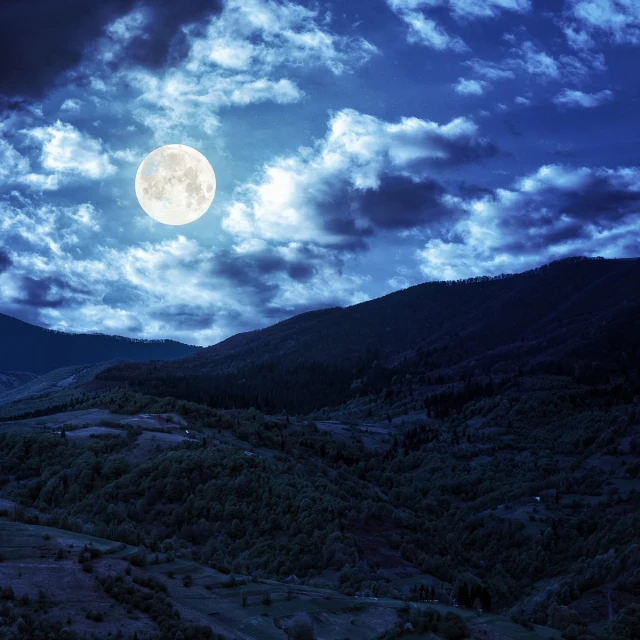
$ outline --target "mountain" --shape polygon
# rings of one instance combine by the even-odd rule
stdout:
[[[116,382],[128,381],[135,388],[154,395],[171,395],[215,406],[232,404],[272,410],[310,411],[323,406],[345,402],[356,393],[377,392],[386,385],[393,372],[428,375],[453,383],[471,375],[494,375],[515,371],[520,367],[565,367],[586,359],[588,350],[610,349],[611,341],[617,342],[616,353],[637,349],[640,336],[640,259],[569,258],[519,274],[474,278],[462,281],[425,283],[347,308],[332,308],[302,314],[262,330],[240,334],[174,362],[120,365],[104,371],[99,377]]]
[[[7,315],[0,314],[0,370],[27,372],[35,374],[42,374],[55,369],[73,365],[90,364],[120,358],[137,361],[181,358],[201,348],[168,340],[138,340],[121,337],[98,334],[71,334],[47,329],[29,324]]]
[[[0,371],[0,396],[26,384],[37,378],[35,374],[24,372]]]

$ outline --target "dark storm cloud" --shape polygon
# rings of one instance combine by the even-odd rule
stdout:
[[[0,25],[0,93],[39,98],[54,84],[57,76],[79,64],[86,48],[102,35],[107,24],[138,6],[149,6],[150,20],[143,35],[133,39],[126,48],[124,64],[135,63],[151,67],[161,67],[171,58],[181,58],[186,52],[186,40],[179,28],[184,24],[198,22],[206,16],[221,12],[221,0],[155,0],[147,5],[136,0],[102,0],[91,2],[84,0],[20,0],[2,3]]]
[[[20,280],[20,295],[14,298],[11,302],[34,308],[48,308],[71,307],[76,306],[81,303],[81,298],[91,295],[89,290],[74,286],[65,281],[61,276],[33,277],[24,275]]]
[[[424,225],[446,214],[448,210],[441,203],[440,198],[445,194],[445,189],[437,182],[430,180],[415,182],[409,178],[402,176],[385,175],[381,178],[380,187],[376,190],[366,190],[362,196],[360,203],[360,209],[376,226],[382,229],[401,229]]]
[[[444,137],[434,140],[435,146],[442,154],[442,158],[434,158],[417,163],[419,165],[442,167],[450,167],[477,162],[496,156],[500,150],[496,144],[484,138],[472,136],[466,137],[462,136],[458,138],[446,138]]]
[[[315,272],[312,264],[303,259],[290,261],[285,259],[281,256],[267,250],[261,253],[253,253],[249,255],[233,255],[229,252],[223,252],[217,256],[214,268],[215,273],[232,281],[235,286],[248,287],[264,287],[263,281],[265,277],[277,273],[286,273],[290,278],[302,282],[309,280]]]
[[[0,248],[0,274],[6,271],[11,267],[13,263],[10,257],[4,250]]]
[[[182,330],[198,331],[210,328],[214,325],[216,318],[216,314],[206,311],[202,311],[196,308],[180,305],[170,307],[150,313],[150,317],[155,320],[158,320],[169,325],[178,327]]]
[[[31,307],[42,308],[57,308],[62,306],[66,303],[64,297],[59,293],[54,291],[62,282],[56,278],[50,278],[38,279],[24,276],[21,282],[21,295],[12,301]]]
[[[261,305],[270,304],[279,292],[279,285],[267,281],[267,277],[277,272],[286,271],[287,263],[282,257],[266,254],[253,254],[245,256],[234,256],[231,251],[224,251],[218,254],[212,266],[212,271],[214,275],[223,277],[235,287],[250,291],[252,298]]]
[[[437,222],[446,216],[451,216],[451,210],[442,203],[441,199],[446,193],[446,189],[433,179],[415,180],[405,176],[388,173],[381,176],[378,187],[374,189],[358,190],[346,183],[333,191],[330,198],[317,204],[325,230],[333,234],[338,234],[347,238],[366,238],[374,236],[379,230],[403,230],[427,225]],[[365,244],[357,246],[357,250],[365,250],[369,247]]]
[[[597,219],[604,217],[615,219],[626,215],[631,211],[640,211],[640,190],[630,191],[613,184],[608,177],[594,176],[591,182],[580,189],[573,190],[565,195],[565,200],[560,209],[560,213],[566,213],[581,218],[590,218]]]

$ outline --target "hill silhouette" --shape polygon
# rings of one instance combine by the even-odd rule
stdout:
[[[200,348],[168,340],[138,340],[121,337],[98,334],[73,334],[55,331],[32,325],[7,315],[0,314],[0,371],[19,371],[40,374],[59,368],[72,365],[89,364],[120,358],[137,361],[160,359],[166,360],[185,356]]]
[[[262,330],[240,334],[171,363],[121,364],[102,373],[101,379],[128,383],[152,395],[171,395],[215,406],[233,404],[271,410],[311,411],[323,406],[343,403],[353,395],[354,382],[358,393],[375,392],[385,387],[392,373],[427,374],[452,383],[472,375],[497,375],[526,367],[567,367],[586,358],[589,352],[614,349],[637,353],[640,330],[640,259],[568,258],[519,274],[422,284],[347,308],[333,308],[304,313]],[[597,365],[600,371],[616,359],[605,352]]]

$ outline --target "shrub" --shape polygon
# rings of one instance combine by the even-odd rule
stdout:
[[[469,629],[463,619],[457,614],[453,612],[447,612],[439,624],[438,629],[438,633],[448,640],[462,640],[470,635]]]
[[[141,546],[130,556],[129,561],[131,565],[139,567],[145,567],[147,563],[147,549]]]
[[[304,613],[297,613],[292,619],[286,629],[287,636],[289,640],[315,640],[313,624],[308,614]]]
[[[409,621],[415,630],[419,633],[435,631],[438,629],[438,624],[441,618],[440,614],[437,610],[430,607],[425,609],[416,606],[412,606],[409,611]]]

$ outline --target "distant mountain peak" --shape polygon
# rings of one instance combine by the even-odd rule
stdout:
[[[91,364],[120,358],[133,361],[168,360],[183,357],[196,351],[201,348],[169,340],[148,340],[106,335],[99,333],[67,333],[57,330],[33,325],[8,315],[0,314],[0,370],[29,372],[35,374],[42,374],[52,370],[71,365]]]

